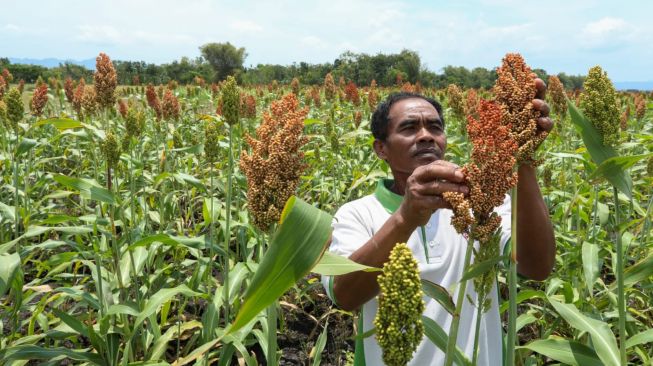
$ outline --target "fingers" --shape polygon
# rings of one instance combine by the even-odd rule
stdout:
[[[422,194],[433,195],[440,195],[445,192],[454,192],[461,193],[465,195],[469,194],[469,189],[466,185],[440,180],[436,180],[422,184]]]
[[[552,119],[548,117],[542,117],[538,118],[537,123],[539,128],[544,131],[549,132],[551,131],[554,125],[554,123]]]
[[[541,79],[534,73],[532,75],[536,76],[535,80],[535,84],[537,92],[535,98],[538,99],[544,100],[545,99],[547,87],[545,82]]]
[[[416,169],[414,175],[417,181],[421,183],[438,181],[439,180],[445,180],[449,182],[455,182],[459,183],[464,182],[465,176],[457,165],[443,160],[439,160]]]
[[[534,99],[532,103],[534,108],[534,109],[539,111],[542,117],[548,117],[550,112],[550,108],[549,106],[544,100],[540,99]]]

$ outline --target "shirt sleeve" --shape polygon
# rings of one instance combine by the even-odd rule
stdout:
[[[354,252],[365,244],[373,235],[370,218],[366,218],[364,213],[357,209],[353,202],[344,205],[336,212],[332,224],[333,231],[331,244],[328,250],[332,253],[342,256],[348,257]],[[333,290],[333,276],[322,275],[322,283],[329,298],[337,305]]]
[[[501,253],[505,253],[506,248],[506,244],[510,241],[511,237],[511,226],[512,222],[511,207],[511,198],[507,193],[501,206],[495,208],[495,212],[501,217],[501,236],[500,245]]]

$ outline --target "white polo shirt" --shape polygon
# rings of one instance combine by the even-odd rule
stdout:
[[[419,264],[420,276],[442,286],[452,294],[452,299],[457,299],[458,281],[462,276],[467,240],[463,235],[457,233],[451,224],[452,210],[441,209],[436,211],[425,226],[419,228],[413,232],[407,243]],[[381,227],[399,206],[403,198],[388,189],[392,181],[388,180],[380,180],[375,193],[345,204],[334,215],[332,241],[329,251],[347,257],[367,242]],[[502,337],[501,322],[499,317],[498,298],[495,282],[494,289],[490,291],[491,309],[482,316],[479,339],[478,365],[502,365]],[[474,342],[476,319],[476,308],[466,298],[463,305],[457,342],[458,346],[471,360]],[[370,366],[383,365],[382,353],[375,336],[371,336],[356,344],[354,366],[366,365]],[[414,366],[443,365],[445,357],[444,353],[424,336],[409,364]],[[425,296],[425,308],[424,315],[436,321],[448,333],[452,317],[437,301]],[[363,305],[359,320],[358,335],[372,329],[378,306],[377,298],[373,298]],[[495,210],[502,217],[501,253],[510,236],[510,199],[507,194],[503,204]],[[334,301],[332,276],[323,276],[322,281],[330,298]],[[478,296],[471,281],[467,286],[466,295],[476,303]]]

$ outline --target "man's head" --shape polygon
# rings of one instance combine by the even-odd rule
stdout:
[[[418,167],[443,158],[446,146],[446,136],[444,132],[444,122],[442,116],[442,108],[439,103],[434,100],[418,94],[408,93],[397,93],[389,96],[386,101],[378,106],[372,117],[372,132],[375,137],[374,148],[377,155],[388,163],[396,179],[406,178]]]
[[[387,129],[389,121],[389,115],[391,107],[397,102],[405,99],[414,98],[419,98],[424,100],[431,104],[436,110],[441,120],[444,128],[444,119],[442,107],[436,100],[417,93],[405,92],[391,93],[386,99],[386,100],[379,104],[372,115],[371,124],[371,131],[376,140],[385,141],[388,133]]]

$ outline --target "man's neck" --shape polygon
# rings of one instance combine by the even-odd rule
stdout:
[[[391,187],[388,187],[391,191],[399,195],[403,196],[405,192],[406,183],[408,176],[408,175],[393,172],[394,181]]]

